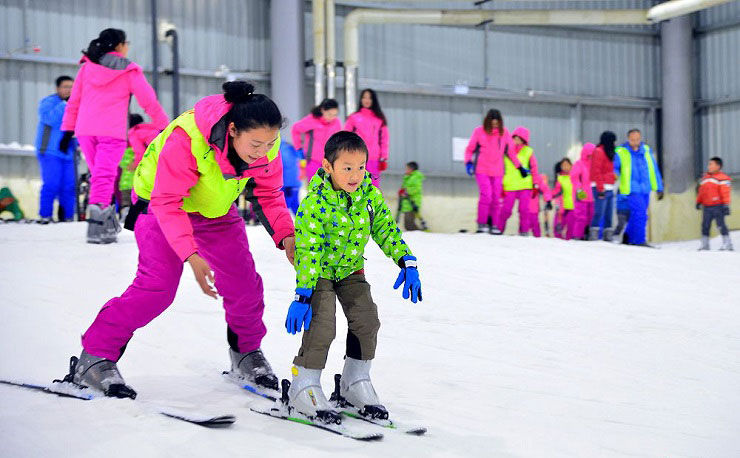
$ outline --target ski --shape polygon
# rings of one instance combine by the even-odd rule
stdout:
[[[280,398],[280,391],[257,386],[241,375],[236,374],[232,371],[223,371],[223,376],[229,381],[235,384],[245,390],[260,397],[267,399],[271,401],[275,401]]]
[[[424,435],[428,429],[424,426],[402,424],[387,418],[375,418],[361,414],[359,410],[347,402],[340,394],[340,387],[341,375],[336,373],[334,377],[335,385],[334,391],[331,396],[330,400],[338,410],[345,416],[367,422],[385,428],[399,431],[406,434],[419,436]]]
[[[237,420],[233,415],[226,415],[212,416],[205,414],[196,413],[148,402],[131,400],[131,402],[136,402],[158,414],[171,418],[209,428],[221,428],[230,426]],[[55,381],[49,385],[45,385],[9,380],[0,380],[1,384],[18,387],[44,393],[52,394],[57,396],[77,399],[82,400],[91,400],[95,399],[106,398],[102,393],[99,393],[86,387],[82,387],[69,382]]]

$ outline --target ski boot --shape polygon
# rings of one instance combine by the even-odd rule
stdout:
[[[586,240],[593,241],[599,240],[599,234],[600,228],[598,227],[590,227],[589,230],[588,235],[588,239]]]
[[[360,416],[376,419],[388,419],[389,415],[387,410],[380,402],[370,379],[369,373],[372,361],[370,360],[357,360],[346,356],[343,373],[340,379],[339,394],[340,401],[357,409]]]
[[[498,228],[495,226],[490,226],[490,228],[489,233],[492,235],[501,235],[503,234],[503,230]]]
[[[722,238],[722,244],[720,248],[720,251],[734,251],[734,250],[731,239],[729,234],[727,235],[723,235]]]
[[[101,235],[102,243],[117,243],[117,235],[121,230],[121,226],[118,220],[115,205],[112,204],[102,211],[103,231]]]
[[[701,240],[701,244],[697,251],[709,251],[710,249],[709,241],[709,237],[707,236],[702,236]]]
[[[341,416],[329,402],[326,398],[321,387],[320,378],[322,370],[318,369],[309,369],[299,366],[294,366],[292,370],[293,378],[287,393],[288,400],[287,401],[288,407],[304,415],[310,419],[329,424],[341,424],[342,421]]]
[[[477,228],[476,233],[489,233],[490,231],[490,226],[487,224],[483,224],[479,223]]]
[[[611,242],[613,241],[614,233],[613,229],[609,229],[604,229],[603,236],[603,240],[606,242]]]
[[[279,390],[279,384],[278,379],[273,372],[271,367],[260,349],[247,353],[239,353],[230,348],[229,351],[231,362],[231,373],[239,377],[243,377],[246,380],[258,386],[273,390]]]
[[[63,382],[70,382],[83,387],[88,387],[102,392],[109,397],[136,399],[137,394],[132,388],[126,385],[119,371],[115,362],[104,358],[94,356],[83,350],[79,359],[72,356],[70,363],[70,373],[64,378]]]
[[[86,220],[88,224],[87,235],[87,243],[98,244],[104,243],[103,238],[104,228],[103,211],[99,205],[95,204],[88,205],[88,214]]]

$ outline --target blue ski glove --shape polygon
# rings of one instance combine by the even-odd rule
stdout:
[[[413,303],[417,303],[417,300],[422,302],[422,297],[421,284],[417,268],[416,257],[407,255],[402,258],[399,262],[399,266],[401,267],[401,271],[398,276],[394,285],[394,289],[398,289],[403,284],[402,294],[404,299],[408,299],[410,298]]]
[[[466,165],[466,173],[470,176],[472,176],[473,175],[475,171],[475,167],[473,163],[471,162],[467,162]]]
[[[522,178],[526,178],[529,174],[529,170],[522,166],[521,165],[518,169],[520,173]]]
[[[301,332],[301,328],[303,325],[305,331],[309,330],[310,324],[312,317],[311,300],[312,290],[304,288],[297,288],[295,297],[289,308],[285,324],[287,332],[291,334],[296,334],[297,332]]]

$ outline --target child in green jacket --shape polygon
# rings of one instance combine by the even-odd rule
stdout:
[[[314,421],[341,423],[341,417],[337,409],[350,409],[363,416],[388,419],[388,412],[380,402],[369,377],[371,362],[375,355],[379,322],[377,308],[364,275],[364,248],[371,237],[401,269],[393,288],[403,285],[403,297],[415,303],[421,300],[421,287],[416,262],[378,188],[372,185],[370,176],[366,171],[368,151],[364,141],[355,133],[340,131],[327,140],[322,166],[310,182],[307,197],[300,203],[295,222],[296,244],[295,264],[297,285],[295,299],[290,306],[286,321],[287,332],[294,334],[305,328],[301,347],[294,361],[293,380],[288,393],[288,405],[293,414],[299,413]],[[340,397],[334,405],[327,401],[320,384],[320,376],[326,362],[329,347],[335,336],[335,310],[338,297],[348,321],[345,364],[340,384]]]
[[[399,197],[400,212],[404,214],[404,225],[406,231],[414,231],[420,229],[416,224],[416,217],[420,218],[421,225],[421,230],[426,230],[426,224],[421,216],[420,212],[422,200],[423,184],[425,177],[418,169],[418,164],[413,161],[406,164],[406,172],[403,179],[402,186],[398,193]]]

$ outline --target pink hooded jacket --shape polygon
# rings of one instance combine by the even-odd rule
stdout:
[[[329,122],[325,121],[322,116],[316,117],[311,113],[294,124],[291,130],[293,145],[296,149],[302,149],[304,153],[306,161],[311,161],[321,163],[324,156],[324,151],[325,145],[329,138],[335,133],[342,130],[341,121],[337,118]]]
[[[592,157],[596,146],[592,143],[585,143],[582,148],[580,159],[574,164],[570,172],[571,180],[573,184],[574,200],[576,194],[579,190],[583,190],[586,194],[587,198],[583,200],[589,202],[593,202],[593,197],[590,174]]]
[[[499,135],[498,129],[494,129],[490,135],[485,132],[483,126],[479,126],[474,129],[465,151],[465,163],[472,162],[475,164],[475,174],[482,174],[494,177],[502,177],[504,174],[504,154],[507,154],[517,168],[521,165],[514,151],[513,144],[509,131],[505,128],[503,130],[503,136]],[[477,149],[478,155],[474,159],[474,153]]]
[[[520,152],[524,145],[519,145],[513,141],[513,137],[517,136],[524,140],[526,145],[529,145],[530,139],[530,133],[528,129],[522,126],[517,126],[511,135],[512,139],[512,144],[514,148],[514,153],[517,154]],[[529,160],[529,171],[533,178],[533,184],[537,184],[538,169],[538,165],[535,153],[533,150]],[[517,163],[514,163],[517,167],[518,169]]]
[[[540,210],[539,198],[541,193],[544,200],[548,202],[552,200],[552,193],[547,182],[546,175],[533,173],[533,182],[535,187],[532,191],[532,196],[529,205],[529,212],[536,215]]]
[[[189,189],[197,183],[199,175],[195,158],[191,152],[191,140],[187,133],[180,128],[176,128],[167,139],[160,153],[154,186],[151,197],[149,208],[156,217],[167,241],[181,260],[185,260],[198,250],[193,234],[193,229],[187,214],[182,208],[183,198],[189,195]],[[279,156],[269,163],[266,155],[253,163],[241,174],[242,178],[253,178],[254,186],[247,184],[247,197],[252,201],[256,214],[264,214],[263,224],[273,239],[277,247],[282,249],[282,239],[294,235],[294,226],[282,192],[282,162]],[[215,158],[224,175],[235,175],[236,171],[228,159],[228,136],[225,116],[233,105],[225,101],[223,95],[213,95],[201,99],[194,107],[196,124],[215,152]]]
[[[133,150],[135,155],[134,164],[138,165],[142,158],[149,144],[160,133],[160,129],[156,128],[152,123],[141,123],[130,128],[128,132],[128,141]]]
[[[131,93],[135,96],[138,102],[150,117],[154,126],[162,131],[168,125],[168,117],[157,100],[155,92],[148,83],[141,68],[135,63],[130,61],[117,52],[109,52],[100,59],[101,64],[96,64],[84,57],[82,65],[76,76],[71,94],[67,104],[61,127],[65,131],[74,131],[77,136],[107,136],[126,140],[127,116]]]
[[[365,142],[368,148],[369,154],[368,160],[373,161],[384,160],[388,160],[388,154],[389,136],[387,126],[383,124],[383,121],[379,118],[368,108],[362,108],[348,117],[343,130],[357,133]]]

